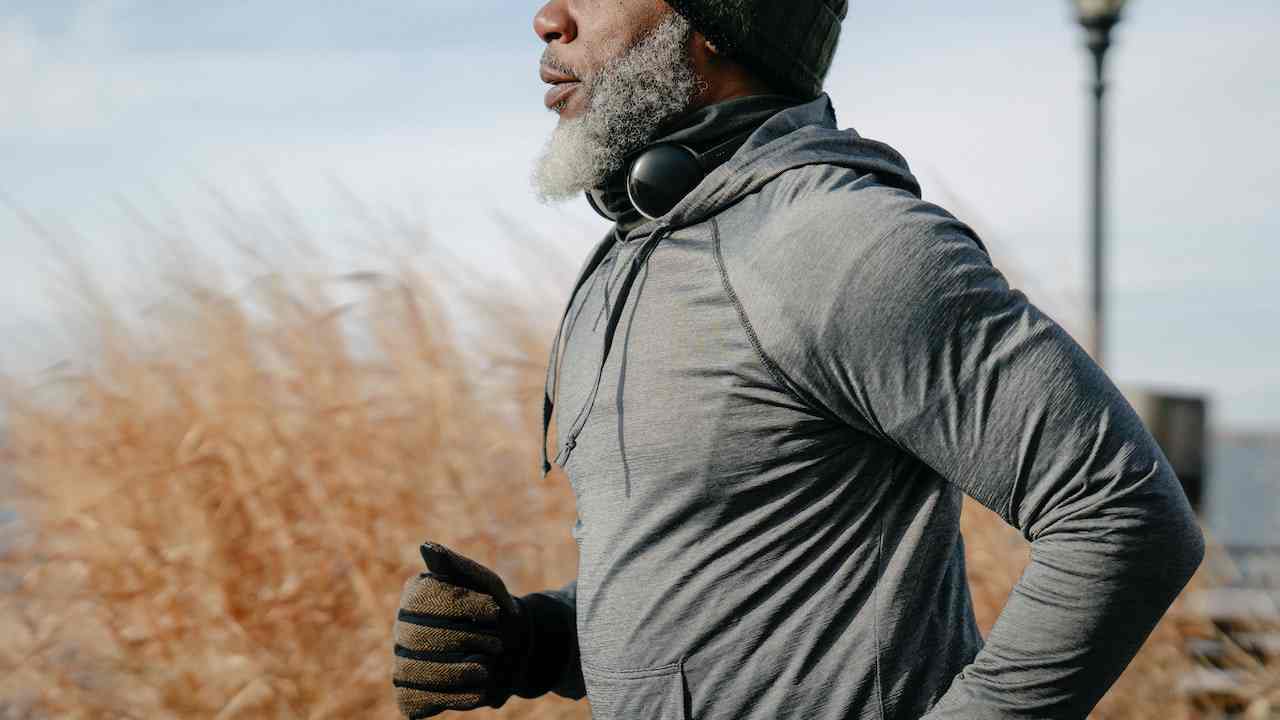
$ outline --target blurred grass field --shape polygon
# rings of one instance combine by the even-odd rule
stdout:
[[[87,329],[74,366],[5,381],[9,436],[0,461],[14,473],[20,522],[8,525],[8,549],[0,560],[0,663],[0,718],[395,718],[390,678],[392,621],[403,579],[421,569],[417,546],[426,539],[443,542],[497,570],[514,593],[559,586],[574,575],[573,496],[563,476],[537,477],[540,401],[546,356],[561,298],[533,287],[465,286],[452,274],[395,263],[387,273],[261,272],[237,292],[188,268],[143,317],[122,310],[83,275],[81,317]],[[1216,628],[1186,611],[1182,598],[1093,716],[1099,718],[1209,718],[1227,709],[1226,698],[1195,701],[1177,690],[1193,663],[1184,652],[1188,639],[1218,637]],[[1028,546],[993,514],[971,503],[962,520],[979,625],[987,631],[1028,559]],[[477,711],[471,717],[588,718],[588,705],[550,697],[532,702],[514,697],[501,712]],[[1250,717],[1270,717],[1280,675],[1276,665],[1244,656],[1233,661],[1253,683]],[[1213,581],[1204,569],[1191,589]]]

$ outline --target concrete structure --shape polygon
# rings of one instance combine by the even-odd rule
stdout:
[[[1208,442],[1207,399],[1201,394],[1179,394],[1140,388],[1125,388],[1124,393],[1159,444],[1182,482],[1187,495],[1197,512],[1203,512],[1207,470]]]

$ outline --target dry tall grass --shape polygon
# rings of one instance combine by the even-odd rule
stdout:
[[[520,303],[523,295],[500,289],[468,294],[426,273],[405,269],[392,274],[320,278],[265,274],[245,292],[230,293],[185,275],[185,294],[135,323],[102,301],[92,304],[97,333],[81,372],[10,385],[7,397],[10,427],[6,461],[16,472],[23,516],[33,528],[2,561],[16,591],[0,596],[0,717],[251,718],[395,717],[390,684],[391,624],[403,578],[419,569],[417,545],[430,537],[491,565],[516,593],[561,585],[575,570],[572,496],[563,477],[536,478],[539,399],[555,303]],[[1175,618],[1165,622],[1096,715],[1105,718],[1194,717],[1193,709],[1172,690],[1188,662],[1181,650],[1186,634],[1212,631]],[[971,507],[965,518],[971,577],[982,626],[989,627],[1027,559],[1026,545],[991,513]],[[505,717],[589,717],[585,703],[514,700],[499,714]],[[358,301],[342,304],[354,286]],[[453,320],[467,317],[466,333]]]
[[[536,481],[537,404],[546,318],[535,320],[496,291],[472,318],[502,343],[499,351],[485,353],[461,341],[429,276],[408,269],[394,276],[349,276],[338,283],[266,275],[238,297],[188,280],[185,296],[137,324],[96,303],[98,335],[89,370],[9,392],[9,453],[24,495],[23,515],[38,526],[37,535],[6,561],[21,577],[17,593],[0,596],[0,717],[393,717],[389,669],[391,624],[403,579],[421,566],[416,546],[429,537],[464,549],[500,572],[518,592],[559,585],[573,574],[572,500],[563,483]],[[512,716],[547,716],[556,703],[527,704]],[[346,307],[337,303],[357,285],[363,301]]]

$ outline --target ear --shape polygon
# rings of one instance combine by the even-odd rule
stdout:
[[[707,59],[717,59],[722,56],[718,47],[700,31],[694,31],[691,35],[690,43],[692,52]]]

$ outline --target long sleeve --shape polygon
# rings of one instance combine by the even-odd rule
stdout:
[[[968,227],[928,203],[911,202],[873,242],[851,241],[835,213],[804,221],[806,252],[766,259],[792,265],[784,272],[794,280],[780,304],[791,341],[783,366],[814,400],[851,424],[878,435],[918,459],[1017,528],[1031,543],[1031,561],[979,654],[926,716],[927,720],[1084,717],[1118,677],[1203,559],[1203,535],[1166,457],[1111,380],[1062,328],[1007,284]]]
[[[585,686],[580,663],[576,630],[576,604],[577,578],[560,588],[531,593],[520,598],[522,604],[532,615],[532,640],[529,677],[525,687],[517,690],[517,695],[527,698],[534,698],[550,692],[572,700],[579,700],[585,697]]]

